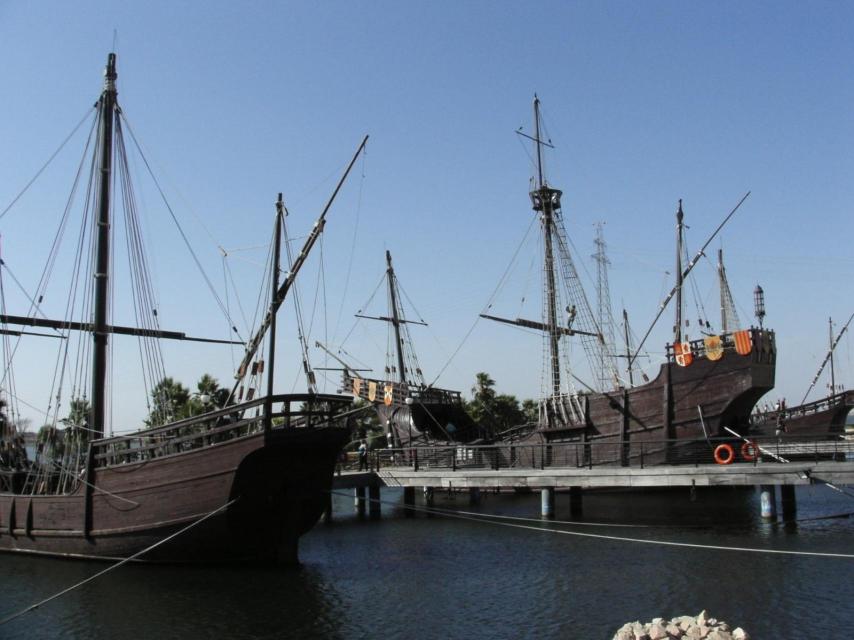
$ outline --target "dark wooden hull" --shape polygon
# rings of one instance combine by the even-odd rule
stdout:
[[[0,550],[60,556],[107,559],[129,557],[237,499],[230,507],[143,556],[140,560],[158,562],[218,562],[234,560],[297,561],[297,539],[317,522],[326,504],[337,454],[349,438],[349,429],[332,426],[320,428],[276,428],[266,435],[260,432],[185,452],[96,468],[91,479],[90,502],[87,510],[87,487],[82,484],[70,495],[28,495],[0,494]]]
[[[649,462],[677,461],[680,455],[690,453],[677,446],[663,444],[665,440],[689,442],[693,446],[709,437],[730,437],[725,426],[739,433],[748,433],[751,411],[760,397],[773,388],[775,380],[776,351],[773,332],[752,329],[751,333],[752,351],[741,356],[732,348],[727,348],[722,358],[713,361],[699,353],[689,366],[679,366],[672,359],[662,365],[656,378],[643,385],[611,392],[582,394],[575,406],[578,417],[575,421],[555,428],[539,428],[528,432],[522,431],[513,439],[520,443],[540,443],[578,441],[598,443],[589,449],[586,462],[595,464],[612,463],[627,455],[622,443],[648,441],[652,444],[646,449]],[[601,445],[614,441],[614,448]],[[657,450],[653,442],[660,443]]]
[[[783,424],[787,438],[802,436],[812,438],[837,438],[844,435],[847,416],[854,408],[854,391],[849,390],[806,404],[786,408],[783,412]],[[759,436],[768,436],[775,435],[777,430],[779,411],[770,411],[752,415],[751,434]]]

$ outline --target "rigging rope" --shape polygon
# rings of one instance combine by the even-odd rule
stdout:
[[[119,112],[120,118],[124,122],[152,180],[183,240],[205,282],[221,311],[228,320],[232,330],[242,342],[243,339],[236,327],[234,322],[227,312],[227,310],[191,245],[171,206],[166,198],[165,194],[152,170],[150,165],[136,137],[130,124],[122,112]]]
[[[454,511],[405,505],[406,509],[445,516],[451,518],[525,530],[593,539],[663,546],[732,552],[743,552],[791,556],[854,559],[854,554],[803,551],[749,547],[740,547],[720,545],[712,545],[647,539],[572,531],[490,520],[482,516],[462,515]],[[505,516],[487,516],[494,518],[502,518]],[[338,495],[346,495],[332,491]]]
[[[239,500],[239,496],[196,520],[187,526],[138,552],[75,584],[53,595],[23,609],[0,620],[0,626],[4,625],[96,579],[134,560],[186,532],[224,510]]]
[[[498,284],[490,296],[482,310],[482,313],[487,311],[492,305],[496,296],[503,285],[519,253],[526,242],[529,234],[538,220],[536,216],[532,216],[531,221],[521,242],[517,247]],[[433,387],[457,355],[469,338],[473,332],[481,318],[478,315],[465,335],[459,344],[435,377],[429,384],[428,387]]]
[[[40,176],[60,152],[77,131],[90,116],[94,110],[97,114],[97,104],[87,110],[84,116],[71,132],[54,152],[43,166],[38,171],[35,175],[14,198],[10,203],[0,214],[0,220],[4,217],[24,194]]]

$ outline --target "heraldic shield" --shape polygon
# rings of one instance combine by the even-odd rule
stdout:
[[[362,385],[363,380],[357,377],[352,379],[352,387],[353,391],[352,392],[354,396],[359,397],[361,393]]]
[[[724,353],[722,341],[720,336],[709,336],[704,338],[704,344],[706,356],[709,360],[714,361],[720,360]]]
[[[689,342],[679,342],[674,344],[674,350],[676,363],[680,366],[685,367],[690,365],[693,361],[693,356]]]
[[[384,387],[384,404],[389,407],[393,401],[393,385],[387,383]]]
[[[370,381],[368,384],[368,401],[373,402],[376,400],[377,384],[375,381]]]
[[[734,333],[733,336],[736,352],[740,355],[747,355],[751,352],[752,348],[751,333],[747,330],[742,330]]]

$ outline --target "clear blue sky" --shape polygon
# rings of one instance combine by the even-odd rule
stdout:
[[[116,33],[120,100],[203,263],[218,286],[223,279],[218,245],[229,250],[268,243],[276,193],[284,192],[294,236],[305,234],[363,134],[371,134],[368,153],[331,212],[323,250],[327,308],[325,329],[319,306],[312,338],[340,342],[382,275],[385,248],[392,251],[401,282],[430,328],[412,328],[423,370],[431,381],[466,334],[494,288],[532,218],[527,192],[531,161],[513,130],[530,126],[532,94],[540,94],[549,135],[557,147],[548,157],[550,181],[563,190],[567,226],[586,269],[592,273],[594,222],[603,221],[612,264],[610,283],[615,312],[627,307],[636,333],[642,333],[655,313],[673,265],[673,216],[678,198],[684,199],[689,245],[694,251],[748,189],[753,193],[721,236],[734,295],[744,324],[752,320],[752,289],[758,282],[766,289],[768,324],[778,335],[778,388],[770,395],[799,401],[827,348],[827,316],[844,322],[852,308],[854,168],[854,75],[854,4],[837,2],[582,2],[299,2],[0,2],[3,101],[0,122],[0,206],[4,209],[97,99],[104,63]],[[197,335],[223,335],[225,323],[171,229],[151,189],[141,191],[160,293],[162,325]],[[34,287],[82,148],[80,135],[0,224],[4,257],[24,284]],[[490,371],[501,391],[528,398],[539,392],[541,361],[538,337],[481,321],[439,381],[440,386],[468,390],[477,371]],[[230,380],[233,359],[227,348],[173,344],[166,351],[168,372],[190,385],[204,370]],[[33,338],[16,368],[20,397],[44,405],[44,379],[53,368],[50,346]],[[113,405],[117,429],[131,428],[145,411],[133,393],[134,344],[118,350],[114,366],[122,372]],[[233,252],[229,258],[245,303],[252,306],[264,252]],[[384,364],[385,336],[374,328],[356,328],[344,348],[376,368]],[[291,390],[298,369],[292,319],[285,314],[280,389]],[[696,283],[709,317],[717,318],[714,270],[704,260]],[[853,384],[850,339],[840,349],[837,374],[846,386]],[[302,279],[303,306],[312,307],[318,274],[316,259]],[[494,310],[510,316],[518,311],[521,289],[500,297]],[[660,352],[672,324],[668,313],[647,346]],[[50,301],[61,310],[60,272]],[[10,313],[24,304],[9,291]],[[344,288],[356,233],[349,287]],[[117,305],[116,321],[129,321]]]

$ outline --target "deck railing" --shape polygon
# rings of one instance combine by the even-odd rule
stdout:
[[[513,444],[438,446],[427,446],[398,449],[380,449],[370,452],[368,459],[369,471],[379,471],[386,467],[411,468],[417,471],[437,470],[518,469],[623,467],[642,468],[646,466],[715,464],[715,449],[724,443],[733,447],[734,463],[748,463],[754,465],[785,461],[854,460],[854,441],[842,439],[837,440],[769,437],[751,439],[751,446],[732,439],[672,440],[609,442],[568,442],[544,444]],[[349,459],[343,463],[342,469],[355,469],[358,461]]]
[[[158,427],[145,430],[129,435],[103,439],[92,444],[95,467],[132,462],[175,454],[264,431],[266,398],[260,397],[251,401],[212,411]],[[272,396],[272,430],[322,427],[336,420],[345,409],[351,406],[351,398],[343,396],[300,394]]]

